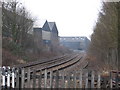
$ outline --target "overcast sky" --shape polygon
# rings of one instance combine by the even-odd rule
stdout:
[[[99,9],[101,5],[100,0],[23,0],[23,3],[31,13],[33,15],[31,16],[37,17],[38,21],[38,22],[41,26],[41,22],[45,20],[46,18],[49,21],[57,22],[56,23],[59,33],[59,36],[85,36],[90,37],[91,34],[93,30],[93,27],[97,18]]]

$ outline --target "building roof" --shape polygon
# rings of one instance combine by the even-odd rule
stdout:
[[[48,22],[49,26],[51,30],[51,32],[54,26],[55,22]]]
[[[55,22],[49,22],[46,20],[47,21],[43,21],[41,24],[41,26],[38,26],[38,24],[35,26],[33,27],[36,28],[34,27],[38,28],[42,28],[42,30],[51,32],[56,33],[58,34],[58,30]]]
[[[46,20],[42,28],[44,31],[51,31],[50,27],[49,26],[48,21]]]
[[[58,30],[55,22],[48,22],[49,24],[49,26],[51,30],[51,32],[56,33],[58,34]]]

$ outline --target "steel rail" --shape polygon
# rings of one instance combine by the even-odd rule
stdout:
[[[74,65],[80,61],[83,57],[84,56],[79,57],[79,55],[74,56],[73,58],[71,58],[68,60],[64,62],[58,64],[52,65],[48,67],[46,67],[39,69],[36,70],[36,74],[38,72],[40,72],[42,71],[42,76],[44,79],[44,71],[46,68],[48,72],[46,73],[49,74],[51,70],[48,69],[54,68],[58,66],[62,65],[69,62],[73,60],[73,61],[75,62],[71,63],[65,66],[61,66],[60,68],[54,70],[52,69],[53,72],[56,72],[58,70],[63,70]],[[33,71],[36,69],[34,69],[30,72],[31,78],[32,80],[33,75],[32,77]],[[27,73],[26,71],[26,75],[27,77]],[[76,58],[76,61],[74,61],[75,60]]]
[[[48,64],[53,62],[60,61],[66,58],[72,56],[68,54],[58,57],[56,57],[52,59],[45,59],[37,61],[32,62],[25,64],[23,64],[21,65],[22,64],[14,66],[16,68],[25,68],[34,66],[42,64]]]
[[[83,58],[83,56],[79,57],[78,53],[77,55],[75,55],[65,61],[57,64],[49,65],[51,66],[43,67],[43,68],[40,68],[36,70],[36,72],[42,71],[41,70],[44,71],[45,69],[51,69],[51,68],[55,68],[59,66],[60,68],[58,69],[57,70],[61,70],[71,66],[75,64],[78,62]],[[63,65],[69,63],[69,62],[74,61],[73,62],[65,66],[62,66]],[[60,64],[62,67],[60,67]],[[55,72],[56,70],[54,70]],[[32,71],[31,71],[32,74]],[[76,60],[75,60],[76,59]],[[33,70],[34,70],[34,69]]]

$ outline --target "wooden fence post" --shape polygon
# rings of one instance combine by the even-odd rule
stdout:
[[[97,88],[101,88],[101,79],[100,72],[98,72],[98,77],[97,84]]]
[[[71,74],[72,73],[68,73],[67,77],[68,81],[67,84],[68,82],[67,87],[68,88],[70,88],[71,78],[70,80]]]
[[[65,79],[64,74],[64,70],[62,70],[61,72],[60,70],[59,80],[60,78],[59,87],[62,88],[66,88],[64,87],[65,85]]]
[[[79,81],[80,88],[82,88],[82,72],[83,74],[82,70],[80,70],[80,74]]]
[[[47,69],[45,69],[44,78],[45,82],[44,80],[44,88],[47,88]]]
[[[56,79],[55,88],[59,88],[59,70],[57,70],[56,73]]]
[[[103,88],[106,88],[107,82],[107,80],[104,76],[103,81]]]
[[[85,88],[88,88],[88,71],[86,71],[86,75],[85,73],[86,79],[85,84]]]
[[[119,72],[117,70],[116,74],[116,78],[115,76],[116,80],[116,86],[117,90],[119,87],[118,83],[120,82],[118,80],[119,76],[118,78]]]
[[[27,88],[30,88],[30,68],[28,68],[27,71]]]
[[[65,70],[63,70],[62,81],[62,88],[65,88]]]
[[[40,73],[38,80],[39,78],[38,83],[38,88],[42,88],[41,87],[42,82],[41,84],[42,76],[42,70],[40,70],[40,71],[39,75]]]
[[[25,75],[24,68],[20,68],[22,69],[21,72],[21,88],[25,88],[24,87]]]
[[[35,87],[36,85],[36,70],[33,70],[33,89],[37,87]]]
[[[16,73],[16,88],[20,88],[19,84],[20,80],[20,68],[17,68]]]
[[[76,73],[75,70],[73,76],[74,74],[74,88],[78,87],[77,86],[76,75]]]
[[[94,76],[95,72],[93,70],[92,72],[91,75],[92,73],[91,78],[91,88],[94,88],[94,81],[95,83]]]
[[[53,71],[50,71],[50,88],[52,88],[53,82]]]
[[[112,72],[110,72],[110,88],[113,88],[112,77]]]

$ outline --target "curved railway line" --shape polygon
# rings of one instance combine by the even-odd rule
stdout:
[[[50,59],[45,59],[32,62],[30,62],[26,64],[22,64],[14,66],[16,68],[25,68],[34,66],[38,65],[42,65],[46,63],[50,63],[55,62],[59,60],[61,60],[67,57],[69,55],[67,54],[59,57],[57,57]]]
[[[94,71],[85,69],[88,65],[89,64],[88,61],[86,61],[84,57],[86,55],[83,53],[79,54],[75,54],[76,53],[72,54],[67,54],[62,56],[47,60],[41,61],[37,61],[22,65],[18,65],[10,69],[11,68],[3,68],[1,69],[2,71],[1,75],[2,79],[2,87],[5,88],[55,88],[64,87],[62,88],[71,87],[75,87],[75,88],[79,87],[84,88],[88,88],[88,82],[91,83],[91,87],[104,87],[108,86],[112,87],[114,86],[114,83],[113,83],[111,78],[111,80],[107,80],[109,81],[108,84],[104,85],[102,85],[104,82],[103,77],[101,77],[101,75],[99,71]],[[116,86],[119,83],[117,82],[116,82],[117,84],[115,84]],[[78,69],[80,70],[76,70],[76,66]],[[74,83],[72,84],[70,86],[70,83]],[[79,84],[81,86],[76,86]],[[97,86],[96,85],[97,83]]]
[[[61,70],[71,66],[75,64],[80,61],[83,57],[83,55],[77,54],[73,53],[75,54],[67,54],[62,56],[47,60],[38,61],[27,63],[29,64],[19,65],[15,66],[15,68],[24,68],[25,69],[30,68],[32,70],[36,70],[36,72],[39,72],[41,70],[46,70],[44,69],[56,71],[57,70]]]
[[[42,62],[31,64],[25,65],[24,67],[24,65],[19,68],[21,68],[21,67],[23,68],[21,72],[22,76],[24,74],[25,76],[21,78],[24,80],[22,80],[26,85],[27,83],[29,88],[30,86],[29,82],[32,80],[33,80],[33,82],[36,82],[36,78],[40,83],[41,82],[42,87],[46,87],[47,82],[47,78],[48,80],[52,80],[51,79],[52,72],[53,73],[57,75],[57,72],[60,71],[67,69],[65,68],[71,67],[78,63],[84,56],[85,55],[75,54],[66,54],[68,55],[61,56],[57,58],[50,60],[52,61],[47,60]],[[33,83],[33,87],[35,87],[35,84]],[[22,83],[21,87],[24,87]],[[40,81],[38,79],[41,77]],[[16,67],[18,68],[20,67],[18,67]]]
[[[70,68],[68,67],[72,68],[78,64],[78,62],[83,61],[84,54],[78,54],[75,53],[71,54],[67,54],[62,56],[47,60],[39,61],[32,62],[25,64],[15,66],[12,68],[11,69],[13,70],[7,69],[5,70],[7,70],[7,74],[9,75],[11,71],[11,74],[9,77],[8,83],[13,82],[12,85],[13,89],[14,87],[19,88],[19,87],[23,88],[26,87],[30,87],[32,84],[34,89],[35,85],[35,83],[39,82],[41,84],[40,87],[46,87],[47,83],[47,79],[49,81],[53,80],[59,76],[58,74],[57,76],[58,72],[60,73],[65,72],[63,71]],[[12,76],[12,80],[10,80],[10,77],[11,76]],[[84,65],[85,68],[88,63]],[[55,76],[53,75],[56,74]],[[46,86],[43,86],[44,85]]]

